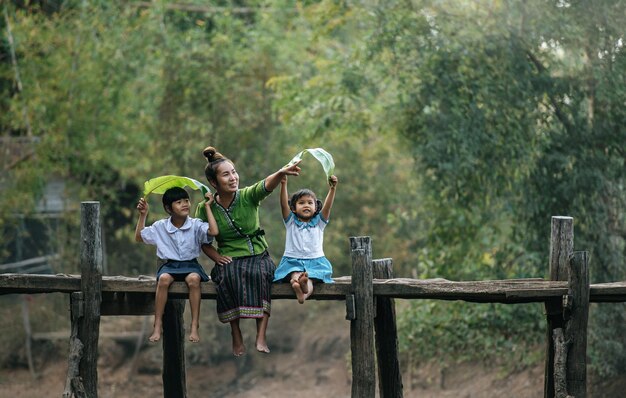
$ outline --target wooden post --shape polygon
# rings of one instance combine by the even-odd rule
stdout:
[[[580,251],[573,254],[569,263],[569,277],[568,298],[571,298],[571,305],[567,306],[569,317],[565,326],[564,335],[565,341],[568,342],[567,367],[566,373],[568,394],[577,398],[586,398],[586,380],[587,330],[589,307],[589,297],[590,291],[588,261],[588,252]]]
[[[572,217],[554,216],[551,221],[550,256],[550,280],[557,281],[566,281],[568,277],[567,270],[570,256],[573,251],[573,244],[574,234]],[[546,345],[544,383],[544,398],[555,398],[554,381],[554,360],[555,350],[553,336],[555,329],[564,327],[562,300],[560,298],[556,298],[545,302],[545,307],[547,320]]]
[[[399,398],[403,397],[403,386],[398,357],[398,347],[395,305],[394,299],[385,297],[376,297],[375,337],[378,366],[379,394],[381,398]],[[373,277],[377,279],[393,279],[392,263],[392,259],[387,258],[373,261]]]
[[[70,337],[69,352],[68,369],[65,389],[62,395],[63,398],[82,398],[86,396],[85,391],[80,375],[80,364],[83,354],[84,346],[78,337],[79,322],[83,316],[83,292],[75,292],[70,294],[71,333]]]
[[[559,328],[554,330],[553,338],[555,347],[554,366],[554,380],[555,398],[567,398],[571,397],[567,393],[566,372],[567,368],[566,364],[567,360],[568,345],[564,338],[563,329]]]
[[[183,315],[185,306],[185,300],[168,299],[163,316],[163,337],[162,341],[163,351],[163,371],[162,376],[163,384],[164,398],[182,398],[186,397],[186,382],[185,369],[184,346],[185,336]]]
[[[78,324],[78,339],[84,344],[83,353],[80,362],[79,373],[82,380],[86,396],[93,398],[97,397],[98,378],[97,373],[98,347],[100,319],[100,311],[102,283],[102,248],[100,230],[100,213],[99,202],[81,202],[81,244],[80,248],[81,270],[81,290],[83,294],[83,314]]]
[[[356,398],[374,398],[376,389],[373,320],[374,316],[373,309],[373,279],[371,245],[370,237],[350,237],[352,268],[352,287],[355,299],[355,319],[351,321],[350,329],[352,366],[352,382],[351,397]]]

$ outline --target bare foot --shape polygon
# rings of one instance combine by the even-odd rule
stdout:
[[[199,339],[198,327],[193,325],[191,327],[191,331],[189,337],[189,341],[193,343],[195,343],[199,342],[200,338]]]
[[[152,334],[148,339],[151,343],[157,342],[160,340],[161,336],[161,328],[160,326],[158,327],[155,326]]]
[[[304,294],[301,287],[300,283],[296,280],[292,280],[291,283],[292,288],[294,291],[296,295],[297,299],[300,304],[304,304]]]
[[[232,334],[231,332],[232,338],[232,350],[233,354],[235,357],[239,357],[244,355],[246,351],[242,336],[240,332],[238,333],[233,332]]]
[[[257,341],[256,346],[257,351],[264,353],[270,353],[270,350],[265,342],[262,343],[262,342]]]
[[[300,285],[300,287],[303,293],[306,294],[309,292],[308,281],[309,283],[308,274],[306,271],[299,276],[298,281]]]

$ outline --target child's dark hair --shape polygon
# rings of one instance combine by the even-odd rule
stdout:
[[[217,182],[217,169],[220,164],[225,161],[231,161],[220,153],[212,146],[208,146],[203,150],[203,154],[207,160],[207,164],[205,168],[205,176],[209,182]]]
[[[163,207],[168,213],[171,211],[171,207],[172,203],[182,199],[189,199],[189,195],[187,191],[180,187],[172,187],[165,191],[162,198]]]
[[[314,216],[318,214],[321,210],[322,206],[322,201],[318,200],[315,194],[312,190],[304,188],[297,191],[292,195],[289,201],[289,206],[291,210],[295,213],[295,205],[297,201],[301,198],[305,196],[311,196],[315,200],[316,206]]]

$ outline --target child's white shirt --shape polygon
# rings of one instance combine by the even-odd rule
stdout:
[[[156,246],[157,251],[156,255],[161,259],[184,261],[195,259],[199,257],[202,244],[207,244],[212,242],[213,238],[208,236],[209,224],[197,218],[187,217],[184,224],[179,228],[173,225],[170,218],[159,220],[141,230],[141,236],[144,242]]]
[[[286,229],[286,239],[284,256],[293,258],[308,259],[324,257],[323,242],[324,230],[328,222],[319,213],[315,216],[307,223],[299,221],[292,211],[284,221]]]

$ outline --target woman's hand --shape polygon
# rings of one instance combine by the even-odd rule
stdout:
[[[298,165],[301,160],[300,160],[291,165],[287,165],[276,172],[267,177],[265,181],[265,187],[268,191],[272,191],[282,182],[283,178],[290,175],[294,176],[298,176],[301,170],[301,169]]]
[[[279,172],[280,172],[282,176],[291,175],[293,175],[298,176],[300,171],[302,169],[298,166],[301,161],[302,160],[298,160],[297,162],[292,165],[289,165],[282,168]]]

